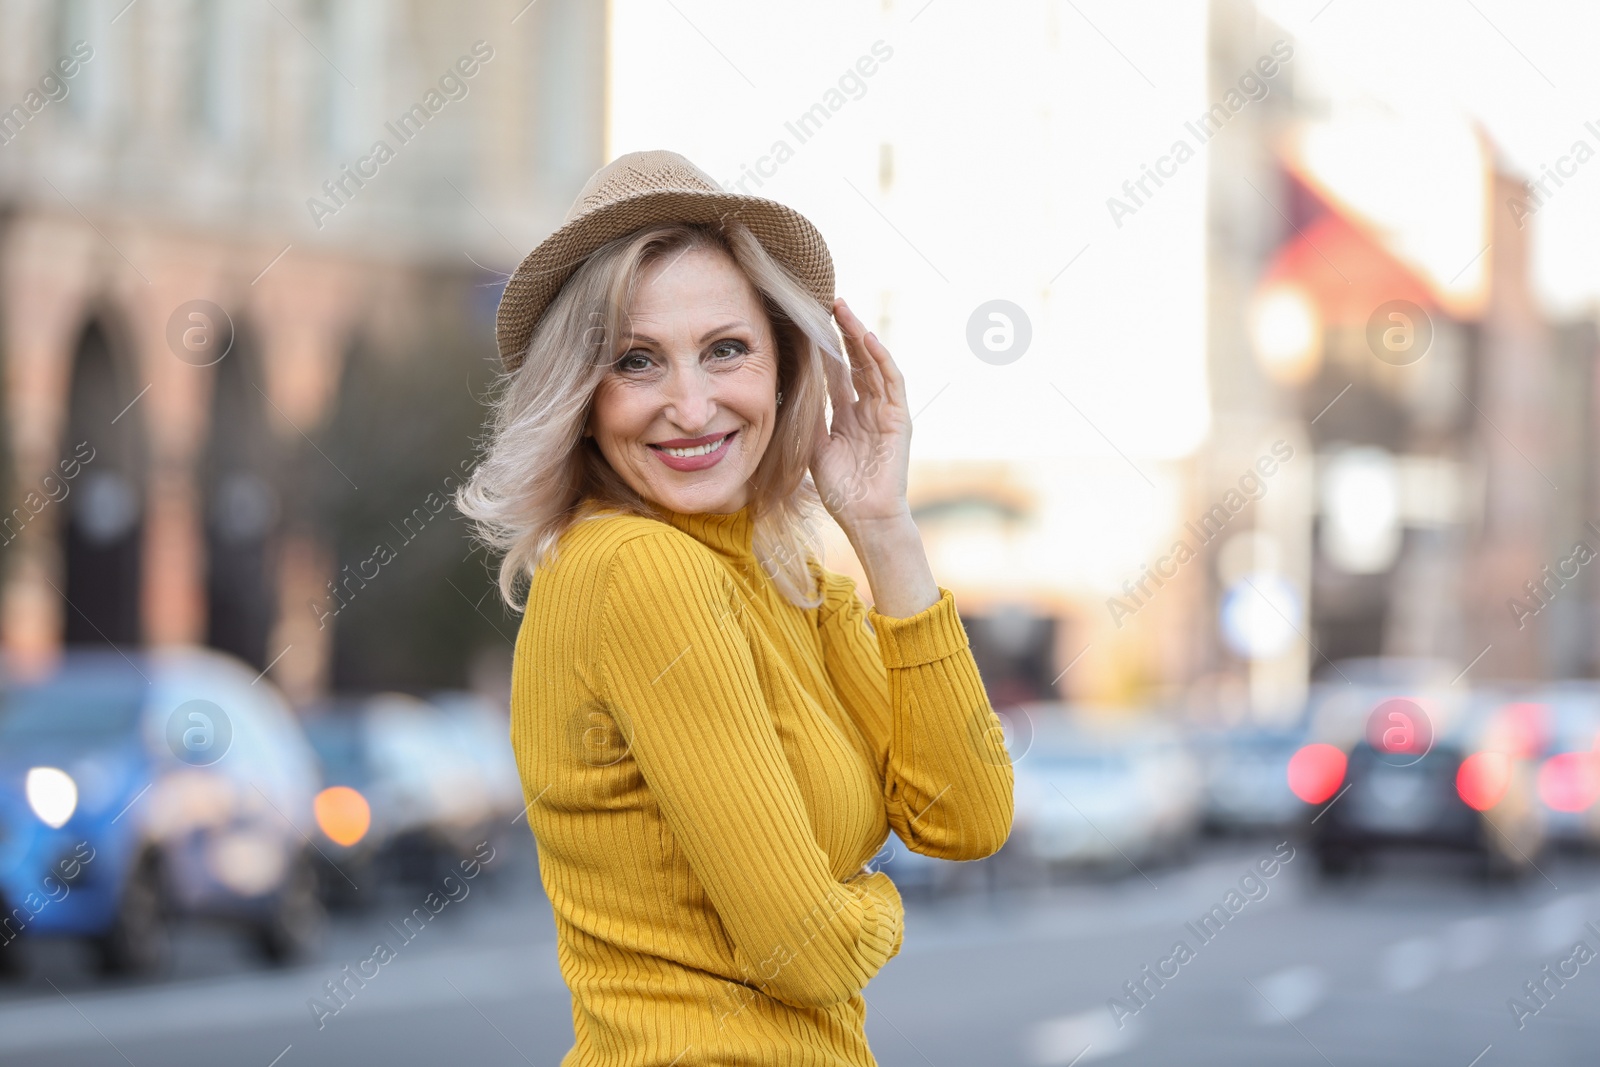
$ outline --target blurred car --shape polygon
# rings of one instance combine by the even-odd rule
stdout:
[[[1305,806],[1289,787],[1287,773],[1291,758],[1306,743],[1306,727],[1300,722],[1277,725],[1243,725],[1225,729],[1198,731],[1191,735],[1191,745],[1201,765],[1204,782],[1203,828],[1213,833],[1248,833],[1283,830],[1297,825],[1303,816]]]
[[[0,916],[6,916],[3,937],[70,936],[91,940],[106,972],[159,970],[170,956],[170,920],[201,916],[232,921],[247,931],[259,952],[273,962],[304,956],[316,946],[325,920],[301,827],[309,827],[317,773],[314,757],[292,713],[272,684],[238,659],[195,647],[142,651],[69,649],[44,678],[8,678],[0,710]]]
[[[1068,712],[1056,705],[1030,705],[1026,710],[1033,724],[1031,731],[1015,733],[1017,749],[1013,753],[1016,788],[1016,810],[1012,840],[1006,844],[1024,860],[1045,867],[1095,867],[1112,870],[1187,854],[1194,840],[1202,815],[1202,784],[1199,765],[1174,728],[1151,717],[1117,712]]]
[[[1310,740],[1292,759],[1287,779],[1308,808],[1309,830],[1322,872],[1330,876],[1349,873],[1380,852],[1421,848],[1457,851],[1477,856],[1487,876],[1513,878],[1532,871],[1546,840],[1544,817],[1535,792],[1535,762],[1519,738],[1522,723],[1493,692],[1472,693],[1441,675],[1391,674],[1387,685],[1382,675],[1352,669],[1349,681],[1328,680],[1314,690]]]
[[[1206,783],[1206,828],[1222,832],[1284,830],[1299,826],[1306,817],[1306,804],[1290,786],[1289,766],[1296,753],[1313,741],[1348,748],[1362,734],[1372,713],[1384,700],[1408,694],[1430,694],[1432,712],[1424,712],[1429,722],[1447,713],[1464,690],[1450,688],[1460,670],[1447,661],[1427,658],[1367,657],[1343,660],[1312,687],[1306,703],[1292,721],[1269,725],[1248,725],[1222,730],[1196,732],[1191,739],[1203,764]]]
[[[507,709],[474,692],[465,690],[444,690],[429,694],[427,702],[443,713],[456,732],[458,742],[478,765],[487,783],[497,809],[509,817],[517,814],[524,805],[519,771],[510,739],[510,727]]]
[[[452,690],[431,693],[426,700],[442,713],[453,730],[456,742],[477,768],[488,791],[492,817],[484,832],[497,852],[522,844],[528,836],[527,825],[519,818],[525,806],[522,783],[511,742],[508,709],[472,691]],[[504,870],[504,865],[491,865],[490,871]]]
[[[315,818],[323,863],[322,880],[328,902],[343,905],[372,902],[385,882],[432,884],[494,833],[499,810],[492,771],[475,758],[462,736],[473,731],[422,699],[399,693],[337,696],[308,710],[304,726],[321,765],[324,787],[315,799]]]
[[[1503,713],[1514,720],[1516,738],[1527,755],[1538,760],[1537,789],[1552,844],[1571,849],[1600,850],[1600,683],[1589,680],[1567,680],[1506,692]]]

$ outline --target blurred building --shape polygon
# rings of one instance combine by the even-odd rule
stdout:
[[[1208,439],[1186,459],[1143,459],[1159,533],[1111,596],[1089,579],[1083,556],[1122,546],[1086,546],[1080,531],[1129,498],[1097,490],[1096,477],[1120,463],[916,462],[911,500],[940,581],[954,589],[995,700],[1058,696],[1098,703],[1179,706],[1205,718],[1274,720],[1298,712],[1312,676],[1337,674],[1336,661],[1356,656],[1438,657],[1480,678],[1583,674],[1595,669],[1593,569],[1570,561],[1579,539],[1600,553],[1600,529],[1592,529],[1595,326],[1585,321],[1553,330],[1531,291],[1526,220],[1529,191],[1504,165],[1483,133],[1447,111],[1329,88],[1287,33],[1261,15],[1252,0],[1215,0],[1208,6],[1204,92],[1217,128],[1187,131],[1204,142],[1206,384],[1211,415]],[[901,147],[890,129],[881,148],[886,195]],[[1047,108],[1038,112],[1036,139],[1056,137]],[[1270,79],[1267,91],[1227,102]]]
[[[477,410],[468,368],[486,369],[498,266],[507,269],[556,224],[603,152],[604,5],[568,0],[405,4],[216,0],[7,0],[0,2],[0,349],[4,362],[6,440],[13,458],[0,635],[8,652],[44,656],[63,643],[202,642],[241,655],[303,697],[328,684],[338,622],[331,607],[350,595],[348,560],[310,486],[331,482],[351,500],[381,500],[382,486],[361,485],[333,445],[346,408],[352,352],[368,354],[367,382],[411,375],[405,359],[438,342],[439,307],[470,308],[433,359],[461,358],[445,377]],[[424,438],[428,412],[394,410],[365,430],[365,452],[397,455]],[[471,447],[470,432],[455,435],[419,479],[443,492]],[[389,518],[404,541],[419,493]]]
[[[1254,507],[1240,564],[1222,544],[1209,569],[1211,603],[1200,624],[1224,623],[1197,666],[1216,692],[1249,690],[1252,713],[1265,719],[1294,712],[1308,674],[1338,678],[1337,661],[1358,655],[1444,659],[1477,678],[1533,678],[1592,670],[1589,578],[1567,560],[1580,537],[1599,550],[1600,538],[1584,529],[1594,472],[1585,449],[1593,407],[1593,327],[1553,334],[1531,290],[1525,184],[1505,168],[1483,131],[1421,101],[1379,99],[1296,79],[1291,108],[1212,155],[1212,380],[1218,418],[1202,495],[1216,500],[1263,437],[1291,439],[1299,455],[1281,495],[1274,485]],[[1221,70],[1236,67],[1260,40],[1251,4],[1214,3],[1213,56]],[[1228,633],[1230,601],[1254,602],[1243,633]],[[1275,576],[1279,594],[1262,595]],[[1546,565],[1568,567],[1552,579]]]
[[[451,573],[450,546],[409,547],[469,455],[500,273],[557,224],[580,184],[607,156],[611,53],[605,5],[559,0],[452,5],[210,0],[0,0],[0,334],[11,507],[3,523],[0,639],[11,653],[46,654],[64,642],[200,641],[238,653],[303,695],[405,669],[442,641],[510,641],[482,598],[487,576]],[[1546,324],[1527,286],[1525,190],[1476,131],[1396,102],[1337,99],[1284,59],[1249,105],[1224,105],[1287,37],[1245,0],[1212,0],[1203,39],[1164,60],[1199,108],[1227,106],[1210,135],[1171,130],[1204,146],[1203,164],[1161,202],[1171,228],[1202,235],[1201,267],[1151,276],[1176,351],[1203,321],[1205,401],[1166,408],[1187,424],[1209,412],[1209,436],[1186,454],[1050,461],[918,461],[911,500],[939,578],[956,592],[997,701],[1060,695],[1107,703],[1195,701],[1221,716],[1292,712],[1311,675],[1355,654],[1444,656],[1490,676],[1593,671],[1593,567],[1562,578],[1593,511],[1594,323]],[[938,115],[886,112],[884,129],[838,130],[844,156],[873,160],[885,213],[935,216],[951,132]],[[1051,288],[1075,249],[1050,249],[1049,270],[1003,279],[1048,324],[1080,320],[1100,278],[1073,276]],[[881,334],[912,339],[943,291],[886,267],[873,311]],[[1070,53],[1078,16],[1055,11],[1020,14],[1041,65]],[[1016,137],[1053,145],[1068,127],[1048,105],[1002,116]],[[1180,402],[1190,395],[1187,350],[1145,355]],[[400,546],[411,578],[370,580],[378,542]],[[1066,212],[1043,173],[1019,200]],[[396,645],[408,613],[449,622]],[[1133,261],[1158,218],[1118,237]],[[836,182],[855,212],[867,193]],[[1073,433],[1093,434],[1064,404]],[[441,558],[415,580],[425,550]],[[851,261],[886,257],[869,243]]]

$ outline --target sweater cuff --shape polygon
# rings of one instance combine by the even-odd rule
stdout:
[[[863,890],[869,901],[869,920],[873,925],[867,933],[874,957],[885,962],[898,954],[903,944],[904,924],[904,907],[898,888],[884,871],[878,870],[863,878],[851,879],[850,883]]]
[[[952,593],[940,585],[940,600],[912,617],[885,617],[869,607],[868,618],[876,634],[884,667],[889,669],[913,667],[943,659],[969,646],[969,640],[956,609]]]

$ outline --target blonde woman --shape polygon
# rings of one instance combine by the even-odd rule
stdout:
[[[501,594],[524,614],[515,648],[511,731],[543,882],[554,912],[559,966],[571,993],[575,1043],[561,1065],[874,1064],[864,1033],[863,987],[902,946],[904,907],[892,881],[869,864],[893,830],[910,849],[949,860],[976,860],[999,850],[1013,822],[1013,769],[950,593],[936,584],[906,501],[910,425],[903,377],[888,352],[834,293],[832,260],[813,225],[775,202],[727,193],[679,154],[657,151],[624,155],[592,176],[562,227],[530,253],[509,281],[497,315],[497,343],[507,370],[484,455],[456,502],[502,559]],[[820,566],[810,531],[820,505],[843,527],[863,565],[875,603],[867,609],[851,581]]]

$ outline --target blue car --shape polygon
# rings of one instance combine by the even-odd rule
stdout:
[[[319,940],[324,918],[306,835],[318,782],[314,755],[292,712],[270,682],[233,657],[196,647],[153,650],[71,649],[41,678],[8,677],[0,701],[0,954],[15,969],[19,942],[52,935],[88,939],[97,950],[102,969],[110,973],[159,971],[170,957],[170,921],[191,916],[231,920],[248,933],[260,954],[276,963],[308,954]]]

